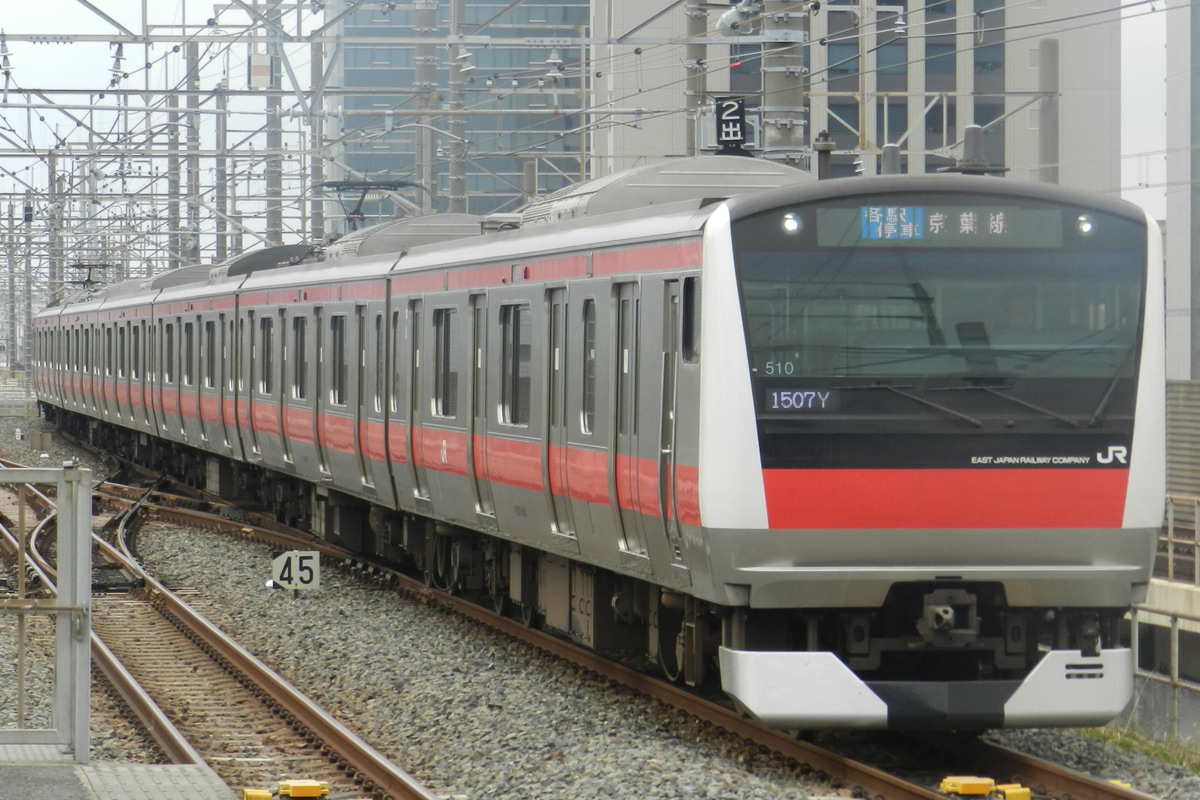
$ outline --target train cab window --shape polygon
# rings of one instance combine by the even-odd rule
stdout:
[[[190,386],[194,384],[194,377],[193,368],[195,353],[195,339],[194,324],[190,322],[183,324],[183,350],[181,370],[183,384]]]
[[[202,360],[204,364],[205,387],[211,389],[216,387],[217,364],[218,356],[216,345],[216,323],[212,321],[206,321],[204,329],[204,338],[202,346]]]
[[[502,332],[501,421],[513,425],[528,425],[530,421],[531,400],[530,395],[531,369],[531,350],[532,328],[529,305],[508,305],[501,308]]]
[[[345,315],[330,316],[330,337],[331,359],[330,392],[330,403],[337,405],[345,405],[347,401],[347,320]]]
[[[594,430],[596,406],[597,355],[596,350],[596,304],[594,299],[586,299],[583,306],[583,311],[582,384],[581,431],[589,435]]]
[[[435,353],[433,399],[433,410],[436,415],[444,417],[455,417],[457,413],[458,368],[458,336],[457,315],[455,309],[435,309],[434,314]]]
[[[274,319],[270,317],[264,317],[259,320],[260,330],[259,351],[257,361],[260,369],[259,382],[259,390],[261,394],[268,395],[273,392],[273,356],[274,352],[273,337],[273,327]]]
[[[700,355],[700,322],[701,318],[700,297],[700,279],[696,277],[689,277],[684,279],[682,293],[682,358],[685,363],[698,363]]]

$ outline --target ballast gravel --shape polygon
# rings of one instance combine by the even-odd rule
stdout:
[[[147,567],[208,616],[382,752],[447,800],[642,798],[647,800],[793,798],[850,794],[816,780],[804,766],[781,761],[736,737],[702,728],[688,717],[445,611],[376,586],[358,576],[326,568],[320,591],[298,595],[266,588],[272,554],[264,547],[156,523],[146,526],[138,545]],[[1200,778],[1187,770],[1068,730],[994,731],[988,738],[1104,779],[1125,781],[1146,794],[1166,800],[1200,800]],[[50,428],[40,419],[0,418],[0,454],[28,464],[50,466],[75,458],[101,474],[104,468],[77,454],[56,437],[46,444],[37,433]],[[93,691],[92,759],[118,761],[154,760],[143,739],[125,729],[101,692]],[[11,637],[0,628],[0,665],[15,663]]]
[[[804,798],[827,789],[805,780],[798,765],[780,764],[734,737],[715,736],[694,727],[690,719],[470,621],[335,570],[323,569],[319,591],[298,594],[265,589],[273,556],[267,548],[201,533],[180,533],[176,526],[144,525],[137,547],[147,567],[171,586],[187,588],[187,600],[215,623],[250,645],[256,654],[432,790],[446,797],[501,798]]]

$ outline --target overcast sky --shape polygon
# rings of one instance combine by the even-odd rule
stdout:
[[[1122,172],[1124,196],[1148,209],[1159,219],[1165,215],[1164,185],[1165,181],[1165,39],[1168,0],[1158,0],[1151,6],[1143,2],[1128,10],[1123,32],[1122,65],[1122,133],[1124,157]],[[114,53],[104,45],[31,44],[23,42],[10,45],[15,85],[40,88],[105,86]],[[114,27],[77,0],[0,0],[0,27],[10,33],[106,33]],[[214,12],[214,0],[148,0],[151,24],[204,23]],[[142,0],[89,0],[90,4],[130,29],[140,33]],[[138,64],[144,54],[141,47],[127,48],[127,69]],[[234,48],[230,58],[244,60],[244,48]],[[125,85],[142,86],[142,76],[134,75]],[[306,13],[306,31],[317,23],[317,18]],[[168,49],[162,46],[151,52],[151,59],[163,55]],[[157,70],[159,81],[178,78]],[[234,14],[229,19],[245,19],[244,15]],[[1122,0],[1127,6],[1140,0]],[[1184,0],[1171,0],[1173,6]]]

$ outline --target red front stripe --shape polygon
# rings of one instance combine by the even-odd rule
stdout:
[[[1122,525],[1128,480],[1128,469],[990,469],[968,470],[941,469],[923,470],[763,470],[769,523],[771,529],[869,529],[1118,528]]]

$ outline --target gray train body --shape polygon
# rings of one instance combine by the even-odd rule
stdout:
[[[804,173],[749,159],[693,159],[581,186],[527,210],[521,221],[450,215],[391,223],[350,235],[319,253],[288,246],[102,289],[45,310],[37,317],[35,378],[43,412],[64,428],[225,495],[270,507],[281,518],[362,552],[416,565],[434,586],[487,593],[494,603],[599,649],[641,649],[673,677],[695,685],[716,680],[747,711],[774,727],[957,728],[1100,724],[1119,713],[1133,690],[1130,651],[1119,644],[1121,618],[1148,584],[1165,491],[1162,256],[1155,226],[1131,206],[1046,187],[951,175],[812,182]]]

